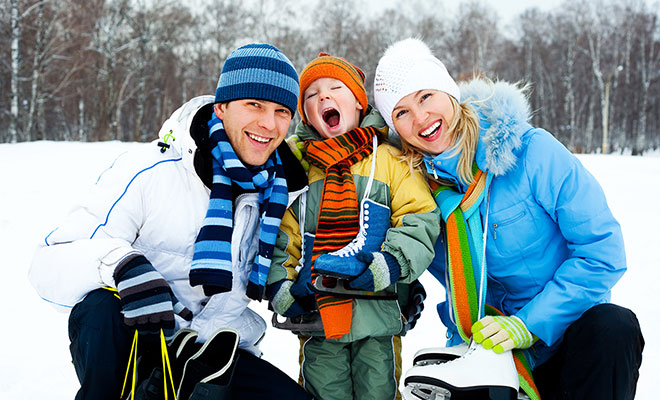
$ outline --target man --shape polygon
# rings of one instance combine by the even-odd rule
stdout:
[[[237,398],[308,398],[302,389],[282,372],[261,359],[257,346],[267,327],[262,318],[247,306],[251,299],[261,300],[275,238],[281,218],[289,202],[306,183],[304,171],[285,144],[281,146],[296,107],[299,88],[297,75],[291,62],[276,47],[256,43],[236,49],[225,61],[215,95],[195,98],[176,110],[161,128],[160,141],[119,157],[97,182],[90,197],[74,208],[64,223],[48,235],[34,257],[29,276],[39,295],[51,303],[71,310],[69,328],[71,354],[81,387],[75,399],[119,399],[135,330],[139,332],[140,377],[149,376],[161,362],[158,347],[160,330],[168,338],[178,331],[177,340],[169,343],[178,398],[188,398],[197,381],[211,384],[206,390],[216,394],[213,384],[229,386],[223,368],[234,363],[230,397]],[[224,365],[213,365],[216,355],[224,347],[229,349]],[[235,337],[238,332],[238,357],[232,357],[234,348],[227,338]]]

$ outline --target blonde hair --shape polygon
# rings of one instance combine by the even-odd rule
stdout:
[[[472,166],[479,138],[479,117],[470,102],[459,103],[454,97],[448,96],[452,104],[454,112],[454,117],[447,131],[450,141],[453,145],[447,151],[452,152],[453,155],[460,153],[457,172],[459,180],[467,184],[472,183],[473,177]],[[406,161],[411,169],[417,169],[427,175],[426,169],[422,167],[424,159],[425,153],[401,139],[402,154],[401,158]],[[429,177],[442,184],[448,184],[450,183],[430,176]]]

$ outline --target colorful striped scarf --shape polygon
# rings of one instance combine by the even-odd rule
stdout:
[[[260,218],[259,249],[250,273],[246,293],[249,298],[261,301],[280,223],[288,203],[288,191],[282,164],[277,152],[273,152],[264,165],[255,167],[246,167],[238,157],[230,143],[221,120],[214,114],[209,122],[213,161],[213,181],[207,213],[196,241],[190,275],[191,286],[199,285],[212,286],[215,292],[226,292],[232,289],[232,267],[231,244],[233,229],[233,206],[232,183],[244,190],[255,190],[259,192]]]
[[[437,185],[434,181],[429,181],[436,202],[440,208],[446,227],[448,258],[448,284],[452,310],[458,332],[465,342],[470,342],[472,325],[482,317],[480,310],[490,315],[504,315],[492,306],[485,305],[487,275],[484,255],[483,228],[479,208],[485,198],[492,176],[480,170],[474,163],[473,167],[474,181],[467,189],[465,194],[456,193],[448,187]],[[514,348],[513,355],[521,386],[532,400],[540,400],[540,396],[532,377],[531,369],[523,351]],[[483,274],[481,267],[483,261]]]
[[[341,249],[353,240],[359,231],[359,207],[355,184],[349,167],[370,155],[373,151],[372,140],[377,131],[371,126],[352,130],[336,137],[319,141],[310,140],[306,142],[307,161],[325,172],[325,177],[318,215],[318,219],[312,254],[312,281],[316,278],[314,263],[319,255]],[[329,339],[338,338],[350,332],[352,316],[352,299],[323,295],[315,295],[324,327],[325,337]]]

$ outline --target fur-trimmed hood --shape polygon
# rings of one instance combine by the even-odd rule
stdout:
[[[462,101],[471,103],[478,114],[480,119],[480,141],[477,149],[476,160],[478,165],[482,170],[486,170],[496,176],[504,174],[515,166],[517,160],[516,151],[521,147],[523,134],[531,128],[529,121],[531,114],[529,104],[524,93],[518,86],[504,81],[492,82],[480,79],[476,79],[459,85],[461,93]]]

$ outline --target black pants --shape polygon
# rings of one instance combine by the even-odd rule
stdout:
[[[69,318],[69,335],[71,343],[70,348],[73,362],[81,387],[76,396],[76,400],[119,400],[134,332],[124,325],[119,299],[112,292],[100,289],[88,294],[85,299],[74,307]],[[304,389],[279,369],[267,362],[249,353],[239,350],[240,356],[236,364],[231,391],[232,399],[310,399]],[[140,335],[138,343],[138,354],[142,357],[137,376],[148,377],[150,369],[160,364],[160,349],[159,338],[155,335]]]
[[[644,341],[638,321],[634,313],[626,308],[611,304],[601,304],[590,309],[568,328],[558,352],[546,362],[534,369],[533,375],[543,400],[564,399],[577,399],[622,400],[634,398],[642,357]]]

